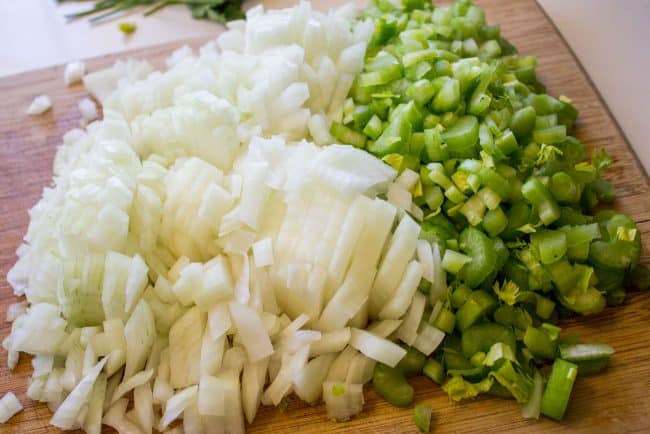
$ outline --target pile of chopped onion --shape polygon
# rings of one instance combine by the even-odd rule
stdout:
[[[398,201],[382,199],[401,182],[392,168],[364,151],[334,143],[329,133],[329,121],[339,119],[354,76],[361,70],[372,24],[356,21],[352,5],[323,15],[304,3],[291,9],[267,12],[255,7],[243,21],[229,23],[229,30],[195,54],[187,47],[171,55],[166,72],[153,71],[146,62],[128,61],[84,76],[85,86],[104,104],[104,119],[67,133],[54,161],[54,185],[44,189],[42,198],[30,211],[30,224],[15,265],[7,276],[17,295],[28,301],[11,308],[12,332],[3,342],[13,369],[21,352],[31,354],[34,371],[26,395],[48,405],[54,414],[50,423],[60,428],[99,433],[104,423],[121,432],[167,431],[181,422],[185,433],[242,432],[253,421],[260,404],[278,406],[291,392],[307,402],[325,401],[329,417],[343,421],[363,410],[362,385],[370,380],[376,361],[394,367],[407,352],[396,343],[398,339],[428,355],[433,352],[444,334],[423,321],[426,298],[416,290],[422,278],[433,283],[432,298],[444,292],[439,250],[420,237],[417,210],[403,210]]]

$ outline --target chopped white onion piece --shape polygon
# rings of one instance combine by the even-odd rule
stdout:
[[[252,423],[255,417],[260,404],[264,386],[266,381],[269,359],[264,359],[257,362],[250,362],[244,365],[241,383],[242,406],[247,422]]]
[[[74,429],[77,417],[82,409],[84,405],[88,404],[94,383],[107,362],[107,358],[104,358],[94,366],[72,391],[58,408],[50,421],[51,424],[62,429]]]
[[[403,342],[411,347],[417,338],[417,332],[423,316],[426,305],[426,298],[421,292],[415,292],[413,299],[400,327],[397,331],[397,337]]]
[[[325,382],[323,385],[323,400],[325,401],[327,412],[327,417],[339,421],[345,421],[362,411],[364,402],[363,389],[363,384],[351,384],[339,382]]]
[[[4,424],[6,422],[12,417],[23,409],[23,407],[13,392],[7,392],[0,400],[0,424]]]
[[[401,325],[403,321],[395,319],[388,319],[384,320],[380,320],[372,323],[366,330],[378,336],[383,338],[387,338],[393,334]]]
[[[430,355],[442,342],[445,336],[444,332],[428,324],[424,324],[417,338],[413,344],[413,347],[426,355]]]
[[[49,110],[52,106],[52,102],[48,95],[40,95],[35,97],[28,108],[26,113],[30,115],[39,115]]]
[[[310,356],[312,357],[317,356],[322,354],[335,353],[342,351],[345,348],[349,341],[351,336],[351,332],[349,326],[341,329],[329,332],[321,333],[321,339],[310,344]]]
[[[263,239],[256,242],[252,245],[253,255],[255,266],[256,268],[272,265],[274,262],[272,242],[271,238],[267,237]]]
[[[113,395],[111,399],[111,404],[115,403],[119,399],[121,398],[129,392],[139,386],[147,384],[151,380],[153,376],[153,369],[148,370],[139,372],[128,379],[124,381],[118,386]]]
[[[10,304],[8,308],[7,307],[6,320],[8,322],[12,322],[16,320],[19,316],[26,312],[28,305],[27,301],[20,301],[22,302],[14,303]]]
[[[81,115],[81,120],[80,122],[83,127],[98,118],[98,113],[97,108],[94,102],[89,98],[84,98],[78,103],[78,107]]]
[[[429,282],[432,283],[434,278],[434,262],[432,250],[431,245],[427,240],[418,240],[417,247],[417,254],[418,260],[422,266],[422,277]]]
[[[200,415],[207,416],[224,416],[225,412],[224,403],[224,386],[221,380],[217,377],[206,375],[208,376],[202,376],[198,388],[198,411]]]
[[[158,429],[162,431],[169,426],[168,425],[178,418],[188,406],[192,405],[198,398],[198,385],[193,385],[181,390],[171,397],[166,403],[164,413],[161,419]]]
[[[69,86],[78,82],[81,81],[86,71],[86,66],[84,62],[80,61],[70,61],[66,66],[64,70],[64,85]]]
[[[357,349],[368,357],[372,359],[393,367],[404,357],[406,351],[398,345],[386,339],[377,336],[364,330],[353,328],[351,329],[352,337],[351,335],[350,345]]]
[[[398,319],[404,315],[410,305],[422,277],[422,265],[416,261],[411,261],[408,265],[401,282],[396,289],[391,300],[380,310],[378,317],[382,319]]]
[[[274,351],[273,347],[258,313],[248,307],[232,301],[229,305],[230,313],[237,330],[239,336],[251,362],[256,362],[271,355]]]

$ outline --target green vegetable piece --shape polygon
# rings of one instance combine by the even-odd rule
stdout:
[[[417,105],[421,107],[427,104],[434,96],[438,90],[434,84],[430,80],[423,79],[414,83],[408,87],[406,91],[406,95],[410,98],[414,100]]]
[[[401,113],[390,120],[387,126],[377,140],[368,147],[368,150],[372,153],[376,155],[382,156],[393,153],[397,153],[401,154],[405,153],[406,145],[410,140],[412,132],[412,128],[411,124],[406,118],[405,113]]]
[[[372,139],[377,139],[381,134],[383,129],[383,125],[381,119],[374,113],[363,129],[363,133]]]
[[[556,341],[552,340],[548,335],[539,329],[529,326],[524,335],[523,341],[527,348],[537,357],[548,359],[554,359],[557,347]]]
[[[517,348],[515,336],[511,327],[504,326],[499,324],[487,322],[474,325],[463,332],[461,340],[461,346],[463,355],[468,358],[480,351],[487,353],[493,345],[500,342],[510,347],[513,351]]]
[[[419,404],[414,407],[414,420],[415,424],[422,433],[429,433],[432,413],[432,406],[424,404]]]
[[[460,84],[458,80],[450,77],[440,89],[434,98],[432,104],[433,111],[439,113],[443,113],[456,110],[460,102]]]
[[[423,374],[438,384],[442,384],[444,380],[445,376],[444,369],[440,362],[434,359],[429,359],[426,363],[423,369]]]
[[[511,197],[512,193],[511,181],[510,181],[501,175],[495,170],[488,167],[483,166],[478,170],[478,174],[481,178],[482,184],[496,192],[502,200],[507,200]]]
[[[548,319],[551,315],[555,307],[555,303],[551,300],[539,294],[535,294],[536,302],[536,309],[535,313],[542,319]]]
[[[137,30],[137,26],[135,23],[129,22],[123,22],[118,25],[119,30],[123,33],[127,35],[129,35],[133,33]]]
[[[448,379],[447,381],[442,387],[452,400],[459,401],[464,399],[473,398],[479,395],[479,394],[488,392],[492,386],[493,382],[492,378],[488,377],[477,383],[472,383],[465,380],[459,376]]]
[[[545,115],[550,114],[557,113],[563,109],[563,103],[558,100],[557,99],[545,94],[531,94],[527,99],[527,103],[532,107],[533,107],[538,115]]]
[[[598,179],[591,184],[592,191],[597,195],[599,201],[606,203],[612,203],[616,198],[616,192],[615,188],[612,183],[604,179]]]
[[[511,119],[510,128],[517,138],[521,139],[527,136],[532,130],[535,124],[536,114],[535,109],[531,106],[527,106],[516,111],[513,115]]]
[[[560,358],[573,363],[603,359],[607,359],[614,354],[614,349],[608,345],[600,343],[593,343],[591,344],[561,344],[559,347]]]
[[[529,313],[523,308],[516,306],[503,305],[498,307],[494,314],[494,320],[498,323],[507,326],[511,326],[523,331],[525,331],[528,327],[532,325],[532,319]]]
[[[469,298],[472,293],[472,289],[464,285],[459,285],[453,292],[450,298],[450,300],[452,307],[457,309],[463,305]]]
[[[349,144],[359,148],[364,148],[366,141],[366,137],[362,134],[347,127],[337,122],[333,122],[330,128],[330,132],[334,138],[338,139],[341,143],[345,144]]]
[[[562,420],[568,403],[578,370],[577,365],[559,358],[555,360],[545,391],[542,398],[541,413],[556,420]]]
[[[426,154],[429,160],[434,162],[445,161],[449,158],[449,154],[447,145],[442,140],[440,129],[436,128],[424,129],[424,137]]]
[[[478,140],[479,125],[476,117],[472,116],[463,116],[451,127],[442,133],[442,138],[448,147],[449,155],[453,158],[471,158],[475,156],[477,152],[476,147]]]
[[[539,130],[535,130],[533,133],[533,140],[538,143],[542,144],[553,144],[562,142],[566,137],[566,126],[564,125],[551,126],[551,127]]]
[[[544,231],[538,231],[530,235],[532,245],[536,247],[542,264],[550,264],[556,262],[564,256],[567,250],[567,236],[564,231],[546,230]]]
[[[451,310],[447,309],[442,309],[436,318],[433,322],[433,325],[437,328],[449,334],[453,332],[455,325],[456,320],[455,315]]]
[[[472,261],[471,257],[455,251],[450,249],[447,249],[444,254],[442,260],[442,266],[444,270],[450,273],[454,274],[458,274],[463,267],[468,263]]]
[[[558,172],[553,174],[551,178],[549,187],[552,194],[558,201],[566,203],[572,203],[577,204],[580,200],[582,190],[581,186],[577,183],[574,180],[567,172]]]
[[[399,362],[395,368],[402,373],[406,377],[417,375],[421,373],[424,367],[427,360],[425,355],[416,349],[412,347],[406,347],[407,353]]]
[[[482,223],[483,229],[492,237],[496,237],[507,228],[508,224],[508,219],[506,215],[500,207],[495,208],[497,209],[488,210],[483,218]]]
[[[505,155],[509,155],[513,153],[519,149],[516,137],[510,129],[506,129],[495,141],[496,147]]]
[[[444,196],[442,190],[437,186],[430,186],[428,187],[424,187],[423,192],[424,199],[426,204],[431,210],[435,210],[439,208],[442,204],[444,200]]]
[[[650,270],[647,266],[643,264],[639,264],[631,270],[625,274],[624,284],[626,288],[632,288],[641,290],[646,291],[650,288]]]
[[[387,366],[381,363],[377,363],[373,373],[373,386],[378,394],[388,402],[393,405],[399,407],[406,407],[412,404],[414,392],[413,389],[406,380],[404,376],[398,369]]]
[[[549,191],[539,179],[533,177],[523,184],[521,190],[523,196],[528,201],[537,209],[540,219],[546,226],[552,223],[560,217],[560,209],[557,203]]]
[[[481,363],[488,367],[492,367],[498,362],[502,360],[508,360],[516,364],[518,364],[514,351],[510,346],[500,342],[493,344],[489,351],[483,358]],[[478,354],[484,354],[482,353],[475,353]]]
[[[524,374],[517,371],[510,360],[505,360],[499,368],[489,373],[489,376],[493,378],[510,392],[513,397],[521,404],[528,402],[532,393],[533,385],[533,381]]]
[[[459,272],[459,276],[469,287],[474,288],[481,284],[490,274],[495,267],[496,263],[496,256],[493,243],[484,233],[477,229],[469,227],[461,232],[459,241],[461,250],[471,258],[471,262],[467,263]]]
[[[476,226],[482,222],[486,207],[482,200],[478,196],[474,195],[475,196],[470,197],[461,208],[460,211],[467,219],[471,226]]]

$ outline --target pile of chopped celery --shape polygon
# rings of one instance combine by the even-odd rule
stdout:
[[[341,142],[365,149],[399,170],[401,179],[415,179],[405,191],[388,193],[388,199],[420,219],[424,234],[439,245],[448,285],[448,293],[424,313],[430,324],[448,334],[440,348],[427,360],[411,348],[397,369],[378,365],[374,374],[381,387],[389,376],[392,390],[377,392],[399,407],[410,404],[412,393],[396,393],[407,386],[402,367],[410,364],[441,385],[454,401],[484,393],[513,398],[522,404],[525,417],[538,417],[540,413],[561,420],[576,376],[601,372],[614,350],[603,344],[578,344],[560,336],[558,320],[575,313],[586,315],[601,312],[606,305],[620,305],[625,297],[624,280],[633,276],[647,280],[647,269],[639,263],[642,238],[632,218],[610,210],[594,212],[595,205],[615,201],[614,186],[601,176],[614,161],[603,149],[594,151],[588,161],[584,145],[571,134],[578,113],[569,98],[548,96],[536,76],[536,58],[516,55],[516,49],[500,36],[500,27],[486,24],[484,12],[466,0],[459,0],[449,7],[436,7],[419,0],[403,0],[401,6],[385,0],[375,0],[364,13],[375,22],[375,32],[369,44],[363,72],[357,76],[344,107],[341,121],[331,124],[331,134]],[[430,285],[423,281],[418,290],[427,295]]]

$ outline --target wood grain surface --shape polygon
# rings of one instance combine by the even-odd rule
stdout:
[[[432,404],[435,432],[641,432],[650,431],[650,293],[632,293],[623,306],[609,309],[598,315],[565,322],[566,331],[579,333],[585,341],[596,340],[611,344],[617,350],[607,371],[600,376],[578,378],[564,422],[558,423],[542,417],[538,422],[521,419],[518,405],[510,400],[484,398],[459,404],[451,403],[439,387],[422,377],[412,380],[416,390],[416,402]],[[62,66],[0,79],[0,319],[4,320],[7,306],[16,300],[4,278],[15,260],[14,252],[26,230],[28,219],[27,211],[40,196],[43,187],[50,183],[52,161],[56,147],[66,131],[79,125],[78,100],[87,95],[81,86],[63,87]],[[552,95],[565,94],[573,100],[580,113],[576,134],[590,149],[604,146],[617,160],[608,175],[618,189],[616,208],[631,215],[639,224],[644,242],[643,263],[649,263],[650,217],[650,190],[647,176],[584,72],[551,23],[533,0],[504,1],[494,0],[476,0],[477,4],[485,9],[489,22],[501,24],[502,34],[525,54],[537,54],[539,76]],[[285,412],[270,407],[261,409],[250,431],[255,433],[328,432],[415,432],[411,409],[397,409],[384,402],[367,386],[365,412],[346,423],[336,424],[326,420],[324,406],[309,407],[294,398]],[[19,365],[13,373],[6,368],[6,352],[0,348],[0,395],[13,390],[26,409],[0,428],[0,433],[41,433],[58,432],[47,423],[51,415],[47,407],[32,402],[24,395],[31,369],[28,356],[22,355]],[[53,110],[38,118],[23,114],[33,97],[42,93],[48,93],[54,103]],[[181,45],[176,43],[133,52],[160,66],[171,49]],[[108,56],[88,61],[90,71],[111,64],[117,56]],[[4,338],[11,330],[8,323],[0,321],[0,337]],[[315,6],[323,8],[332,2],[317,1]],[[195,47],[206,41],[186,41]]]

